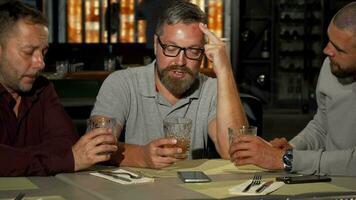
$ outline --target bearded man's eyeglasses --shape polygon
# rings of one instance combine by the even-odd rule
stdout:
[[[200,61],[203,57],[204,53],[204,48],[199,48],[191,47],[185,48],[174,45],[171,45],[163,44],[158,35],[157,34],[158,42],[163,50],[163,54],[168,57],[175,57],[179,55],[182,50],[183,50],[185,57],[189,59],[194,60]]]

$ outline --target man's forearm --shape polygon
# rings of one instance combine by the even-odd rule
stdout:
[[[72,154],[69,148],[67,151],[66,147],[62,148],[54,144],[50,144],[47,146],[39,145],[21,149],[0,144],[0,163],[4,163],[0,167],[0,176],[44,176],[51,175],[62,172],[72,172],[74,163]],[[51,151],[53,147],[57,149],[56,151]],[[47,149],[47,151],[43,151],[43,149]],[[59,142],[58,144],[64,144]]]
[[[354,152],[356,151],[356,147],[348,149],[331,151],[323,151],[322,149],[316,150],[295,150],[293,157],[293,171],[305,174],[309,174],[314,173],[322,175],[326,174],[333,175],[352,176],[356,176],[356,170],[355,172],[356,162],[356,156]]]
[[[227,69],[219,74],[217,78],[217,112],[216,123],[217,135],[216,139],[218,150],[220,154],[224,159],[229,157],[228,151],[229,147],[228,132],[228,128],[231,128],[238,132],[241,126],[248,124],[241,102],[240,98],[235,81],[231,68],[227,68]]]

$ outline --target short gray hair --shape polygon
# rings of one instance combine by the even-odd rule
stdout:
[[[186,24],[195,23],[202,23],[206,24],[207,22],[207,17],[205,13],[196,5],[186,0],[175,0],[170,2],[168,6],[164,8],[160,16],[159,16],[155,31],[156,35],[162,35],[163,33],[163,27],[165,24],[172,25],[176,24],[181,22]]]
[[[47,27],[48,25],[46,18],[43,16],[41,12],[25,4],[18,0],[6,0],[8,1],[3,1],[0,5],[0,45],[4,45],[9,33],[14,30],[15,26],[16,28],[16,23],[21,20],[25,20],[30,23],[43,25]]]

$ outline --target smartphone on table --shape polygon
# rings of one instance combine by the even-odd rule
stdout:
[[[211,180],[204,172],[200,171],[178,171],[177,173],[179,178],[185,183],[198,183],[211,182]]]
[[[301,176],[290,176],[276,177],[276,181],[281,181],[287,184],[291,184],[306,183],[324,182],[330,182],[331,180],[331,178],[327,176],[309,175],[305,175]]]

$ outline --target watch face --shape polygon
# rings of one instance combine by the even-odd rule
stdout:
[[[292,167],[293,155],[292,149],[288,150],[287,150],[283,157],[284,169],[287,171],[291,171]]]

